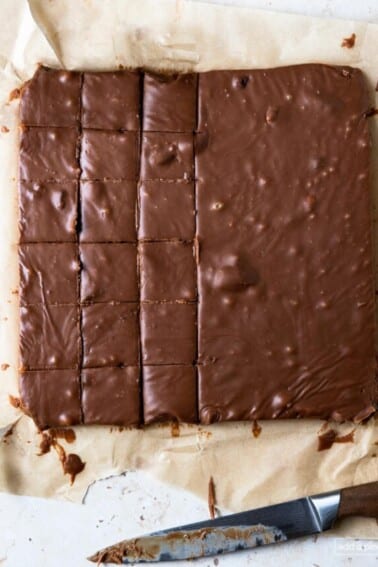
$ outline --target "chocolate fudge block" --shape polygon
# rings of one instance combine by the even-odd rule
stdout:
[[[144,420],[146,424],[155,422],[172,420],[181,422],[192,423],[197,422],[197,404],[196,371],[193,366],[170,365],[172,366],[145,366],[143,369],[143,389],[144,411]]]
[[[83,394],[82,398],[84,419],[84,423],[89,424],[99,424],[127,426],[140,424],[140,403],[139,380],[140,368],[131,366],[124,368],[106,368],[88,369],[83,371],[82,380],[82,388]]]
[[[196,129],[197,97],[197,74],[184,74],[160,75],[149,73],[145,73],[144,78],[143,107],[143,131],[171,132],[192,132]]]
[[[75,243],[33,243],[29,244],[20,244],[19,249],[20,287],[21,303],[29,304],[44,303],[42,304],[55,303],[60,304],[77,302],[78,298],[79,272],[79,265],[77,249]]]
[[[194,185],[191,183],[151,181],[142,183],[139,189],[140,209],[139,239],[155,240],[168,239],[172,239],[193,240],[195,233],[195,196]]]
[[[23,409],[32,417],[40,430],[52,427],[72,426],[81,423],[80,392],[80,385],[78,372],[74,370],[53,370],[43,371],[39,370],[34,372],[25,372],[20,375],[20,390],[22,405]]]
[[[196,299],[196,269],[195,265],[193,245],[188,243],[180,242],[144,242],[139,245],[141,299],[153,301],[176,300],[186,300],[188,301]]]
[[[135,181],[82,181],[80,186],[81,206],[81,219],[82,225],[79,239],[83,242],[99,242],[103,241],[116,242],[136,242],[136,208],[137,190]]]
[[[130,180],[137,180],[139,164],[138,155],[138,134],[135,132],[124,132],[89,130],[84,130],[82,135],[81,152],[80,162],[82,171],[82,179],[97,180],[111,179]]]
[[[78,160],[78,149],[79,137],[78,130],[74,128],[55,128],[51,127],[41,128],[24,126],[21,131],[20,148],[19,173],[21,180],[36,181],[52,181],[73,180],[77,179],[80,172]]]
[[[20,360],[22,369],[46,369],[50,368],[61,369],[77,368],[79,364],[80,346],[79,321],[79,313],[76,305],[54,305],[42,304],[40,305],[21,306],[20,311]]]
[[[82,311],[83,363],[84,367],[116,366],[121,365],[127,366],[138,365],[139,357],[138,304],[127,303],[119,304],[106,303],[83,306]]]
[[[81,301],[105,302],[118,301],[138,301],[137,265],[136,248],[135,244],[105,243],[90,244],[82,243],[80,246],[80,255],[82,264],[81,279]]]
[[[20,242],[67,242],[76,240],[77,210],[77,200],[78,190],[77,183],[73,181],[60,183],[50,182],[33,182],[19,181],[19,220]]]
[[[142,134],[141,180],[183,180],[187,181],[193,178],[194,174],[193,139],[193,134],[177,133],[165,133],[152,132]]]
[[[343,376],[343,391],[340,395],[340,380],[335,381],[339,367],[335,370],[329,365],[323,368],[318,382],[314,383],[314,378],[304,372],[298,376],[297,382],[288,387],[287,383],[292,379],[292,374],[287,367],[283,367],[279,375],[275,374],[275,380],[267,380],[267,374],[260,372],[256,364],[246,364],[237,368],[233,360],[222,361],[198,366],[199,378],[199,393],[200,423],[208,424],[220,421],[289,418],[310,418],[332,419],[336,421],[352,420],[359,422],[369,417],[374,411],[375,387],[358,360],[351,358],[348,367],[349,372]],[[277,365],[272,361],[271,369]],[[251,388],[245,388],[250,382]],[[292,399],[296,393],[297,399]]]
[[[218,421],[311,417],[362,422],[375,412],[377,399],[371,224],[369,136],[366,112],[371,106],[362,72],[355,68],[310,64],[267,70],[217,71],[188,75],[161,76],[144,72],[84,73],[41,70],[22,90],[21,111],[20,179],[21,363],[23,370],[21,385],[24,406],[41,427],[81,422],[81,412],[85,423],[128,425],[169,419],[207,423]],[[62,375],[62,382],[55,391],[53,378]]]
[[[140,111],[139,107],[140,91],[140,73],[124,70],[115,72],[98,72],[84,73],[82,95],[82,124],[84,128],[100,129],[127,130],[139,130],[139,117]]]
[[[196,305],[192,304],[178,303],[142,303],[140,324],[141,330],[141,347],[143,364],[191,364],[195,361],[197,345],[196,320]]]
[[[363,115],[369,103],[362,74],[357,70],[316,65],[307,65],[266,71],[209,73],[201,75],[199,81],[199,135],[196,154],[198,219],[197,232],[200,247],[199,278],[199,360],[201,364],[199,378],[200,415],[203,423],[219,419],[251,419],[302,416],[313,416],[360,420],[374,412],[375,365],[374,346],[374,294],[371,257],[368,124]]]
[[[41,66],[37,70],[31,81],[27,82],[22,89],[22,95],[20,105],[20,116],[22,124],[33,126],[46,126],[69,127],[78,125],[80,118],[80,102],[81,74],[77,72],[51,69]]]

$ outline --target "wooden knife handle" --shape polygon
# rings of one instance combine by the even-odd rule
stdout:
[[[337,518],[343,518],[349,516],[357,516],[378,518],[378,481],[351,487],[341,489],[340,494],[340,503]]]

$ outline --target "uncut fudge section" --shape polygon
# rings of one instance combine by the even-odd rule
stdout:
[[[146,72],[144,76],[143,111],[143,124],[139,194],[139,205],[138,250],[140,271],[141,327],[141,355],[143,366],[143,389],[144,419],[146,423],[170,419],[190,422],[197,421],[197,374],[195,365],[197,354],[197,271],[195,259],[195,241],[194,132],[196,125],[197,76],[193,74],[162,77]]]
[[[82,372],[81,376],[83,421],[87,424],[98,424],[135,425],[140,423],[142,415],[140,388],[139,323],[139,288],[137,266],[137,235],[136,226],[137,204],[137,181],[139,173],[141,78],[138,72],[122,71],[113,73],[84,73],[82,95],[82,133],[80,159],[81,170],[80,189],[80,207],[81,229],[79,235],[79,246],[81,266],[81,285],[80,290],[82,334]]]
[[[306,65],[265,71],[211,72],[199,76],[199,126],[196,155],[198,219],[197,230],[200,251],[199,274],[199,408],[201,422],[284,417],[314,417],[363,420],[373,413],[376,396],[374,343],[374,314],[369,183],[369,133],[364,114],[369,105],[365,82],[360,70],[320,65]]]

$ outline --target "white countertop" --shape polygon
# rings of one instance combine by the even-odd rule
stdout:
[[[84,558],[100,548],[126,538],[163,528],[208,518],[207,503],[174,488],[165,486],[141,472],[130,472],[122,476],[97,482],[88,491],[84,505],[0,494],[0,566],[13,567],[84,567],[90,565]],[[248,565],[270,567],[285,565],[292,567],[321,567],[356,566],[372,567],[378,563],[378,542],[369,542],[339,539],[321,536],[236,554],[217,558],[221,567],[240,567]],[[218,0],[218,3],[241,5],[250,7],[320,16],[366,20],[378,22],[378,0],[235,0]],[[194,564],[199,567],[212,566],[216,564],[212,558],[198,561]],[[174,564],[187,566],[189,562],[178,562]]]

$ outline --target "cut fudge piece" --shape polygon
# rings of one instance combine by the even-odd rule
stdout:
[[[80,387],[78,371],[72,370],[56,370],[43,371],[23,372],[20,377],[20,392],[23,409],[31,416],[41,431],[42,430],[50,427],[69,426],[81,423],[80,392]]]
[[[181,303],[143,303],[141,307],[141,339],[142,359],[144,364],[191,364],[195,361],[197,345],[196,318],[196,305]]]
[[[50,368],[61,369],[77,368],[79,364],[80,352],[80,340],[78,307],[74,305],[54,305],[42,304],[40,305],[21,306],[20,311],[20,360],[22,369],[46,369]]]
[[[170,365],[166,366],[143,366],[143,389],[144,411],[144,420],[146,424],[154,422],[172,420],[181,422],[192,423],[197,421],[197,388],[196,371],[193,366]]]
[[[196,300],[196,269],[194,255],[193,245],[188,243],[178,242],[144,242],[139,245],[141,290],[141,300],[161,301],[168,300]]]
[[[194,174],[193,139],[193,134],[173,133],[151,133],[143,133],[142,140],[141,175],[142,180],[189,180],[193,178]]]
[[[214,72],[202,74],[199,80],[199,133],[196,149],[198,223],[196,232],[200,243],[199,282],[199,392],[201,421],[208,422],[217,419],[251,419],[302,416],[314,416],[361,420],[374,412],[375,366],[374,337],[374,292],[370,224],[369,169],[369,133],[364,114],[369,102],[362,74],[357,70],[315,64],[264,71]]]
[[[80,118],[80,100],[81,74],[77,72],[51,69],[40,66],[31,80],[24,85],[21,92],[20,111],[21,122],[26,125],[37,126],[49,126],[66,127],[78,125]]]
[[[139,130],[139,117],[140,111],[139,106],[141,77],[139,73],[131,71],[124,70],[115,72],[98,72],[84,73],[82,93],[82,123],[83,127],[96,129],[135,130]]]
[[[196,127],[196,118],[197,74],[184,74],[160,75],[149,73],[145,73],[144,78],[143,109],[143,131],[171,132],[193,132]]]
[[[136,183],[132,181],[83,181],[80,186],[81,206],[81,217],[82,225],[79,239],[83,242],[99,242],[103,241],[116,242],[136,241],[136,204],[137,192]]]
[[[107,302],[116,301],[121,302],[138,300],[137,266],[136,245],[132,244],[111,243],[91,244],[82,243],[80,246],[80,255],[82,264],[81,281],[81,301]]]
[[[21,180],[38,181],[51,181],[74,180],[78,178],[80,171],[77,154],[78,150],[79,137],[78,130],[74,128],[59,128],[48,127],[44,128],[32,127],[23,127],[21,132],[20,147],[19,173]]]
[[[130,303],[122,304],[105,303],[82,306],[82,331],[84,355],[83,359],[84,367],[93,367],[127,365],[131,366],[139,364],[138,313],[138,305]]]
[[[137,180],[139,163],[138,156],[138,134],[135,132],[124,132],[89,130],[84,130],[82,135],[81,152],[80,160],[82,172],[82,179],[97,180],[110,179]]]
[[[87,424],[97,424],[126,426],[139,424],[141,411],[140,406],[139,375],[141,370],[137,367],[127,367],[123,368],[106,368],[88,369],[83,371],[82,380],[82,397],[84,421]]]
[[[44,303],[74,303],[78,301],[79,267],[77,248],[74,243],[32,243],[19,245],[20,291],[21,303],[27,304]]]
[[[140,209],[140,215],[139,238],[149,240],[172,239],[193,240],[195,235],[195,198],[194,185],[191,183],[182,183],[154,181],[142,183],[139,189]]]
[[[61,183],[49,182],[30,182],[20,181],[19,186],[19,229],[21,242],[67,242],[76,240],[77,208],[77,200],[78,188],[76,182],[65,182]]]

